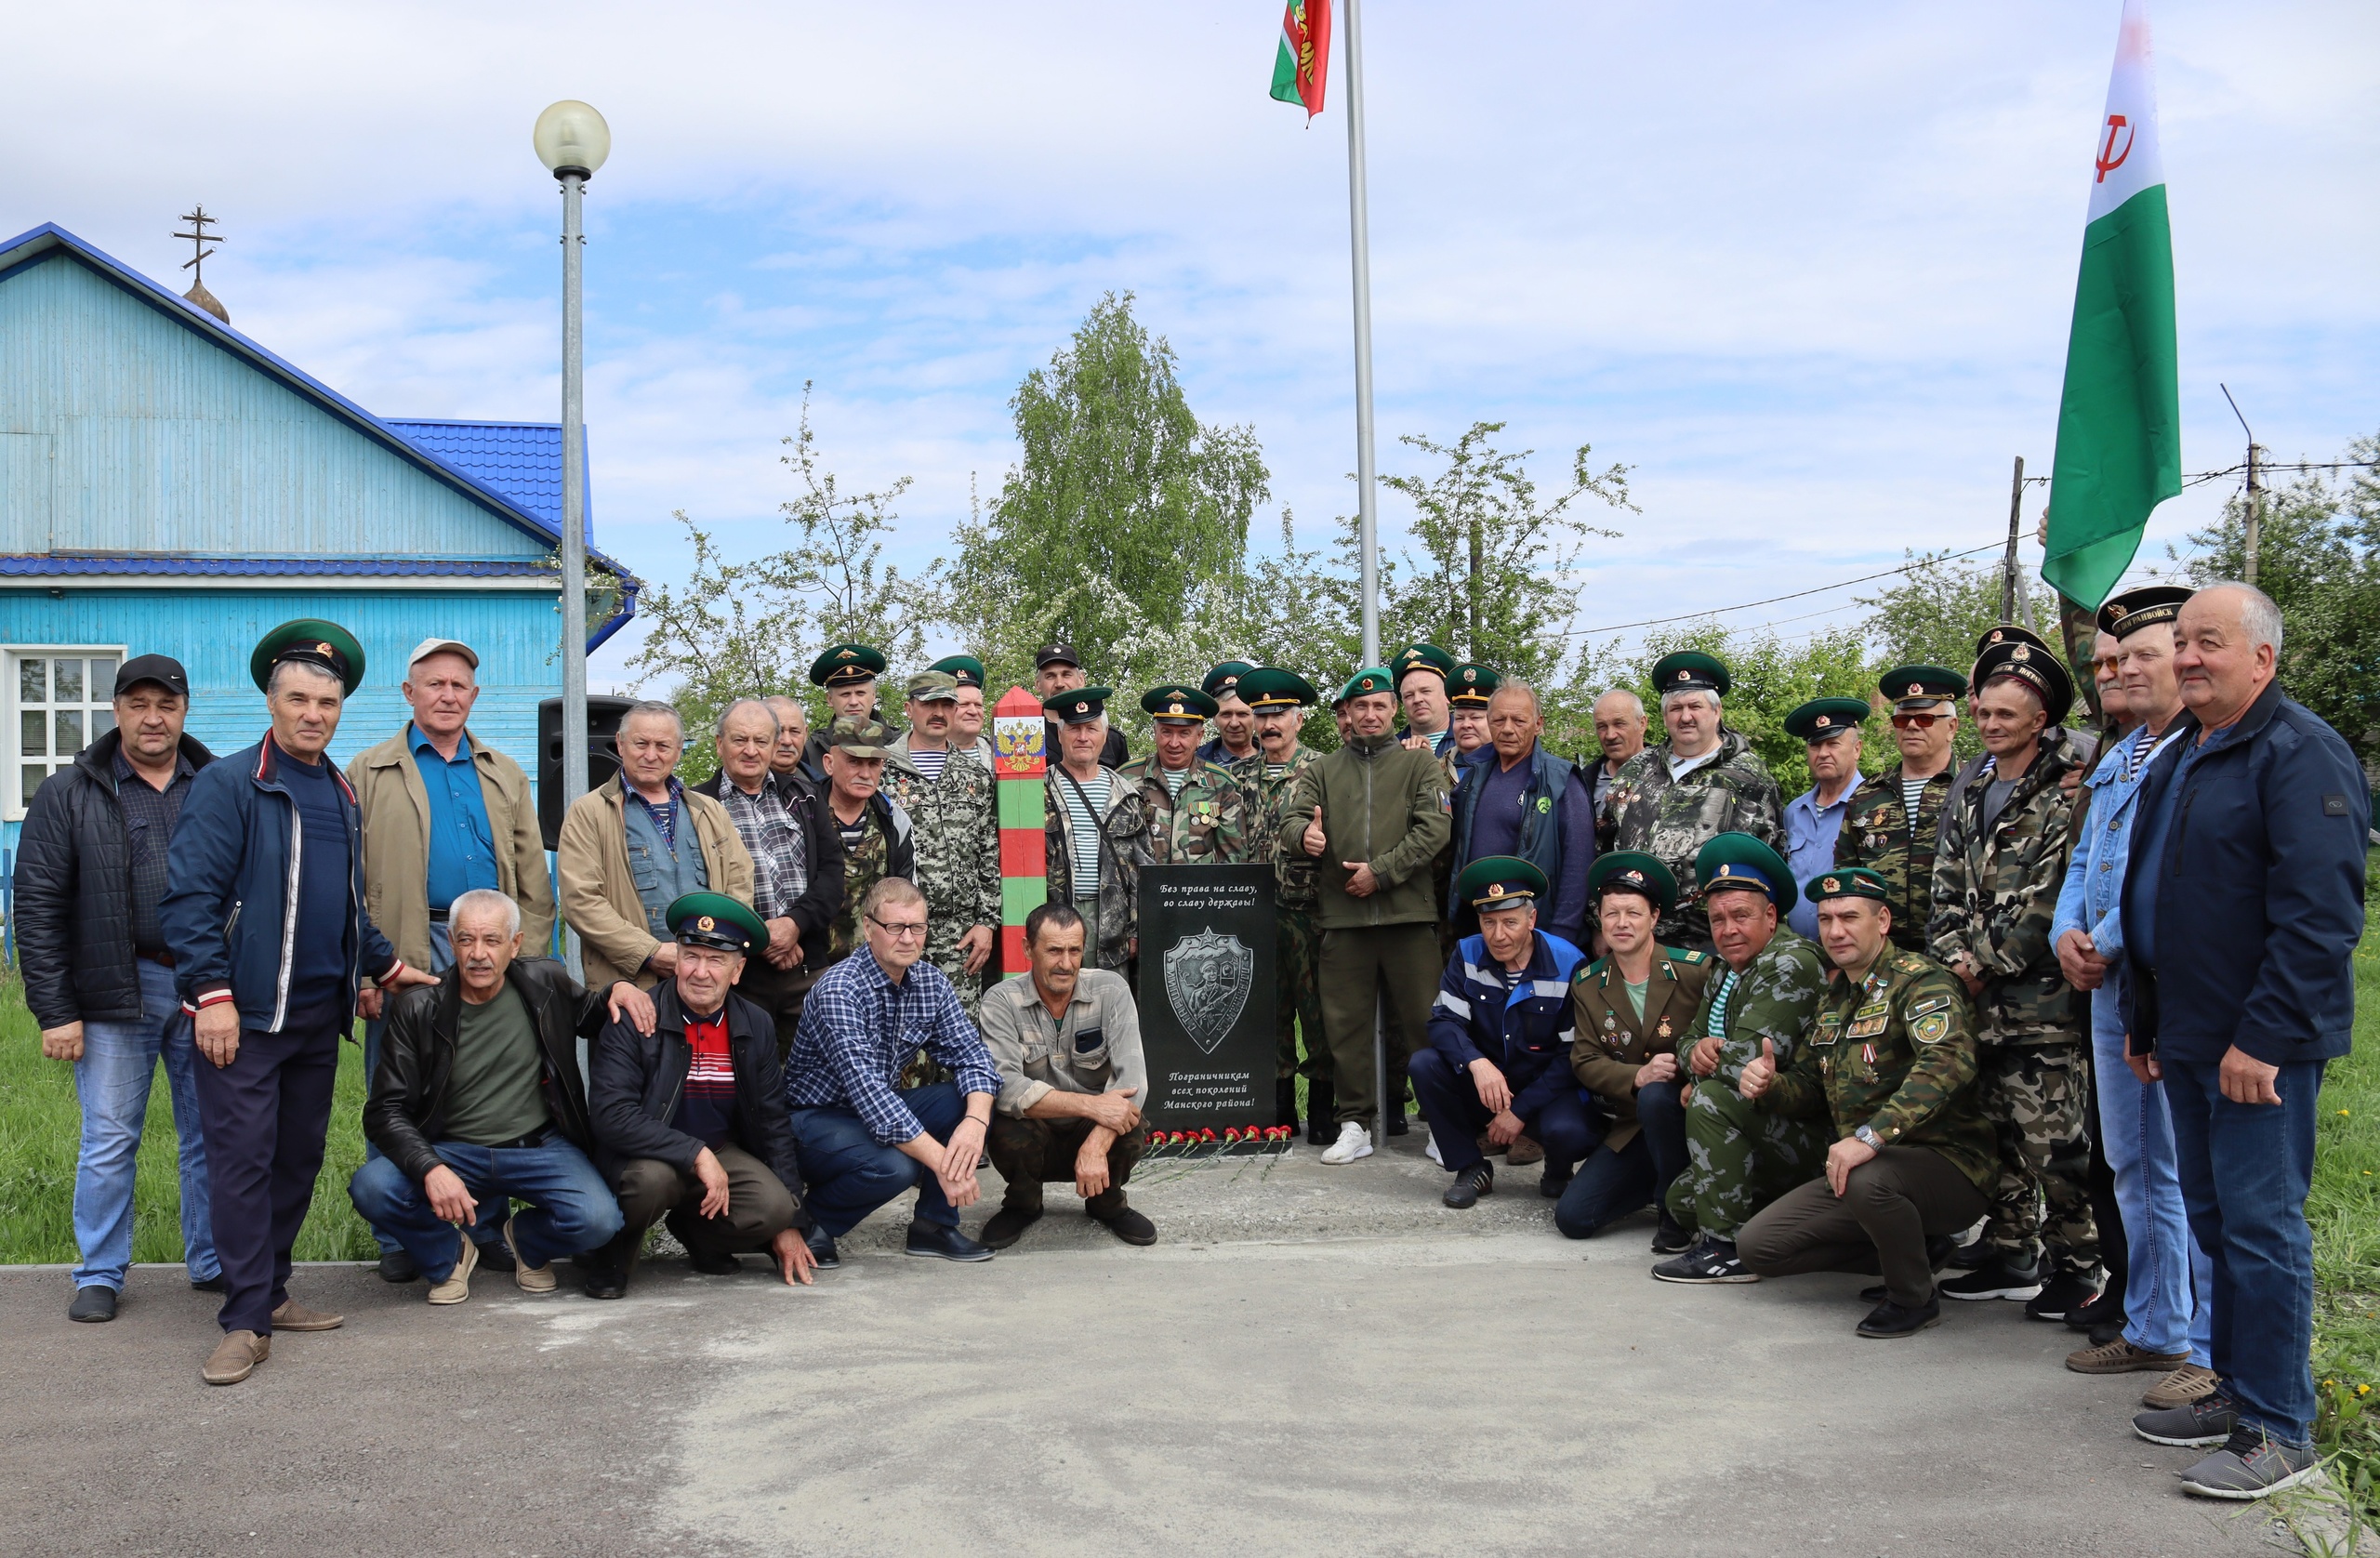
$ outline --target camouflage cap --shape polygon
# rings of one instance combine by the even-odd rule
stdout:
[[[828,731],[827,747],[853,758],[879,759],[890,757],[892,733],[885,724],[872,717],[845,715],[834,720]]]
[[[953,701],[957,699],[959,683],[957,678],[947,671],[930,669],[914,674],[906,682],[906,698],[911,702]]]

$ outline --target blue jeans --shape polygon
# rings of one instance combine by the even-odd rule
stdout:
[[[2164,1354],[2187,1352],[2192,1363],[2209,1367],[2214,1267],[2192,1234],[2177,1175],[2171,1114],[2163,1089],[2143,1086],[2127,1064],[2115,971],[2107,985],[2092,993],[2093,1045],[2098,1091],[2100,1143],[2113,1178],[2128,1248],[2128,1274],[2123,1298],[2126,1340],[2145,1351]]]
[[[1661,1206],[1671,1182],[1686,1164],[1683,1107],[1676,1082],[1651,1084],[1639,1089],[1635,1100],[1640,1130],[1621,1150],[1592,1150],[1555,1205],[1554,1221],[1560,1232],[1571,1238],[1584,1238],[1649,1205]]]
[[[807,1206],[818,1228],[831,1237],[842,1236],[878,1208],[914,1186],[919,1191],[914,1217],[920,1221],[956,1228],[959,1220],[932,1169],[894,1147],[879,1144],[853,1109],[825,1105],[791,1110],[800,1172],[808,1188]],[[900,1095],[928,1134],[945,1142],[965,1116],[965,1099],[955,1084],[945,1083],[901,1090]]]
[[[605,1244],[623,1227],[620,1209],[607,1183],[581,1150],[551,1130],[544,1143],[529,1148],[494,1148],[449,1141],[433,1143],[438,1156],[456,1172],[482,1209],[506,1207],[516,1198],[529,1205],[512,1216],[513,1236],[521,1260],[530,1267],[543,1267],[559,1256],[574,1256]],[[457,1228],[437,1218],[421,1185],[384,1156],[364,1162],[351,1178],[348,1193],[358,1213],[376,1227],[391,1230],[430,1283],[445,1279],[460,1255]]]
[[[1476,1138],[1493,1116],[1479,1100],[1474,1079],[1433,1046],[1415,1052],[1408,1063],[1408,1076],[1446,1168],[1459,1172],[1483,1160]],[[1544,1149],[1546,1172],[1560,1182],[1598,1143],[1602,1129],[1574,1086],[1567,1086],[1540,1109],[1521,1118],[1526,1132]]]
[[[2317,1406],[2309,1361],[2314,1288],[2310,1232],[2304,1214],[2313,1165],[2316,1113],[2323,1063],[2282,1064],[2274,1083],[2281,1105],[2239,1104],[2221,1096],[2218,1063],[2165,1061],[2162,1080],[2171,1113],[2181,1189],[2198,1241],[2213,1259],[2210,1363],[2243,1422],[2292,1446],[2307,1446]]]
[[[143,1014],[138,1021],[85,1021],[83,1056],[75,1064],[75,1083],[83,1118],[72,1222],[81,1258],[72,1275],[76,1287],[101,1286],[121,1292],[132,1255],[137,1156],[157,1063],[165,1064],[178,1142],[180,1213],[186,1267],[192,1281],[212,1280],[220,1274],[211,1229],[207,1171],[194,1075],[193,1029],[178,1000],[171,970],[147,959],[137,959]]]
[[[486,1200],[472,1234],[476,1242],[485,1245],[496,1239],[507,1207],[501,1197]],[[448,925],[433,920],[430,925],[431,964],[429,972],[443,974],[454,963]],[[364,1047],[367,1095],[377,1075],[382,1020],[366,1022]],[[377,1244],[384,1255],[395,1252],[402,1243],[392,1231],[374,1223],[372,1230]],[[377,1161],[382,1155],[367,1137],[365,1142],[365,1162]]]

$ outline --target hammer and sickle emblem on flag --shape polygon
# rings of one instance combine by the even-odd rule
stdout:
[[[2103,182],[2109,173],[2121,166],[2128,157],[2134,142],[2135,132],[2124,114],[2109,114],[2106,122],[2103,141],[2096,160],[2096,176],[2094,182]],[[2118,132],[2122,132],[2122,148],[2118,152],[2116,146]]]

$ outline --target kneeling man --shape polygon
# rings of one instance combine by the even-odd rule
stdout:
[[[812,1261],[804,1235],[811,1222],[777,1065],[774,1024],[769,1011],[732,993],[750,952],[768,944],[767,926],[744,903],[720,894],[695,891],[674,899],[663,917],[679,951],[671,977],[654,989],[655,1014],[645,1026],[615,1019],[603,1029],[591,1051],[589,1089],[596,1139],[610,1167],[622,1215],[622,1232],[592,1263],[585,1283],[589,1298],[621,1298],[652,1222],[663,1217],[700,1274],[725,1274],[738,1270],[738,1251],[767,1249],[788,1283],[811,1283]]]
[[[482,1198],[528,1203],[500,1224],[519,1287],[533,1294],[553,1290],[552,1259],[597,1248],[618,1234],[622,1218],[610,1188],[586,1155],[593,1137],[577,1061],[577,1038],[595,1038],[609,1017],[649,1035],[654,1026],[654,1003],[630,983],[615,983],[606,996],[583,991],[551,957],[521,958],[521,914],[516,901],[498,891],[467,891],[454,899],[446,924],[455,960],[436,985],[407,988],[390,1004],[363,1126],[383,1155],[364,1162],[350,1182],[350,1201],[366,1221],[396,1237],[430,1283],[429,1302],[446,1306],[467,1300],[479,1248],[458,1231],[475,1225]]]
[[[1570,980],[1586,957],[1577,945],[1537,930],[1539,904],[1550,889],[1539,867],[1515,856],[1493,855],[1471,863],[1454,881],[1456,899],[1475,908],[1480,931],[1461,940],[1445,970],[1429,1023],[1430,1046],[1413,1055],[1408,1072],[1438,1155],[1455,1178],[1442,1198],[1449,1208],[1468,1208],[1493,1190],[1493,1170],[1476,1140],[1483,1127],[1491,1144],[1507,1148],[1525,1132],[1544,1149],[1540,1192],[1557,1196],[1598,1136],[1568,1063],[1573,1033]]]
[[[1835,967],[1809,1041],[1782,1071],[1765,1055],[1744,1065],[1737,1089],[1764,1109],[1788,1116],[1830,1120],[1838,1138],[1826,1153],[1825,1177],[1791,1191],[1752,1219],[1738,1236],[1745,1267],[1765,1277],[1816,1271],[1882,1272],[1881,1301],[1857,1328],[1863,1338],[1910,1337],[1940,1318],[1927,1237],[1953,1235],[1981,1217],[1999,1169],[1993,1128],[1982,1115],[1974,1086],[1977,1065],[1973,1010],[1958,979],[1936,961],[1892,946],[1890,889],[1883,877],[1862,866],[1831,870],[1810,884],[1824,945]]]
[[[1073,1181],[1089,1214],[1129,1245],[1147,1246],[1157,1239],[1152,1222],[1127,1204],[1124,1186],[1146,1142],[1141,1106],[1148,1079],[1130,983],[1119,973],[1082,967],[1086,927],[1075,908],[1052,902],[1033,909],[1024,927],[1030,969],[1027,977],[1006,979],[985,993],[979,1009],[983,1038],[999,1075],[1000,1089],[987,1142],[990,1159],[1007,1184],[1001,1207],[984,1226],[981,1243],[995,1250],[1009,1248],[1042,1215],[1044,1182]]]
[[[862,944],[819,979],[805,1006],[787,1064],[785,1089],[816,1219],[810,1249],[825,1270],[840,1264],[834,1240],[913,1186],[919,1192],[905,1246],[906,1254],[963,1261],[988,1261],[993,1251],[959,1232],[958,1209],[981,1198],[977,1174],[1000,1077],[947,976],[924,957],[928,908],[920,890],[905,878],[884,877],[867,890],[858,907]],[[903,1089],[900,1077],[921,1046],[928,1058],[953,1074],[954,1081]]]
[[[1743,1065],[1764,1055],[1778,1065],[1789,1065],[1811,1030],[1829,970],[1817,946],[1780,922],[1798,897],[1785,860],[1750,835],[1728,832],[1713,837],[1698,853],[1696,867],[1721,968],[1710,983],[1701,1009],[1677,1052],[1690,1089],[1685,1096],[1686,1164],[1670,1186],[1665,1204],[1673,1220],[1696,1237],[1686,1251],[1652,1268],[1656,1280],[1705,1285],[1755,1281],[1739,1259],[1735,1240],[1743,1223],[1778,1196],[1820,1174],[1829,1137],[1818,1121],[1760,1110],[1736,1091]]]

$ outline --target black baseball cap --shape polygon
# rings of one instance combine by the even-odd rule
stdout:
[[[1053,664],[1062,664],[1080,669],[1082,665],[1080,656],[1071,645],[1061,642],[1046,645],[1038,650],[1033,659],[1037,671]]]
[[[120,696],[140,682],[152,682],[185,699],[190,696],[186,670],[178,660],[166,655],[151,654],[134,657],[123,663],[116,675],[112,694]]]

